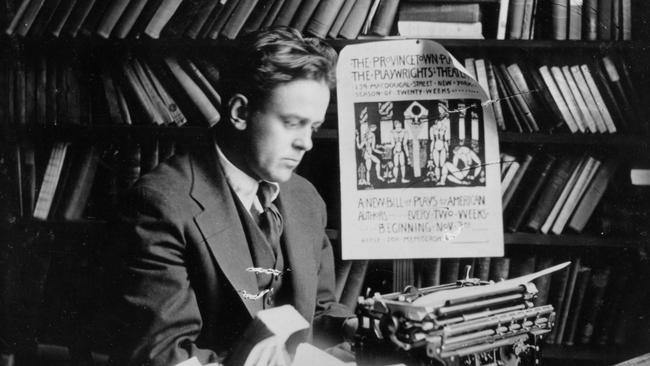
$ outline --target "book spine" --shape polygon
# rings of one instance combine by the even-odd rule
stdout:
[[[274,4],[276,0],[265,0],[257,3],[257,5],[249,16],[244,25],[241,31],[242,35],[248,33],[261,29],[262,24],[270,9]]]
[[[490,268],[490,280],[497,282],[503,280],[508,279],[509,275],[510,265],[511,259],[507,257],[496,257],[491,259]]]
[[[132,29],[141,13],[145,7],[147,0],[130,0],[128,5],[124,12],[116,24],[112,34],[114,38],[120,39],[124,39]]]
[[[612,11],[613,6],[613,2],[618,0],[598,0],[598,40],[611,40]]]
[[[159,97],[162,103],[162,108],[166,109],[166,111],[171,119],[168,122],[180,127],[186,123],[187,119],[181,110],[178,105],[167,91],[147,62],[143,62],[142,67],[146,75],[145,75],[150,81],[156,93]]]
[[[341,29],[352,9],[355,3],[355,0],[345,0],[333,24],[328,33],[329,37],[334,39],[339,37],[339,33]]]
[[[568,320],[568,316],[573,302],[576,283],[579,271],[582,266],[580,258],[577,258],[573,263],[571,267],[571,272],[568,279],[566,290],[564,293],[564,303],[561,309],[558,310],[558,315],[556,323],[557,329],[556,340],[556,344],[562,344],[563,342]]]
[[[146,92],[141,84],[137,75],[129,61],[123,61],[121,67],[122,74],[132,96],[134,97],[144,113],[148,123],[156,124],[157,125],[162,124],[162,118],[151,102]]]
[[[524,159],[519,163],[519,167],[516,170],[511,182],[506,189],[502,197],[502,202],[504,212],[508,207],[523,178],[527,171],[533,159],[533,156],[529,154],[525,154]]]
[[[99,162],[99,153],[96,147],[91,145],[83,154],[81,161],[77,166],[73,166],[73,173],[74,177],[69,184],[68,193],[64,195],[64,207],[61,211],[61,217],[65,220],[78,220],[82,218],[85,207],[91,192],[92,185]]]
[[[607,131],[607,127],[595,101],[585,80],[579,66],[576,65],[569,67],[576,83],[578,90],[583,98],[586,106],[586,113],[587,119],[590,123],[588,125],[591,132],[598,132],[602,133]]]
[[[321,0],[308,23],[305,30],[306,33],[321,38],[325,38],[344,2],[344,0]]]
[[[632,40],[632,9],[631,0],[621,0],[622,34],[621,33],[622,40],[627,41]]]
[[[522,20],[521,39],[528,40],[532,39],[531,34],[532,25],[534,21],[533,15],[535,3],[536,0],[525,0],[524,9]]]
[[[579,233],[583,230],[592,214],[603,196],[612,177],[617,167],[617,161],[614,159],[610,159],[604,163],[602,167],[597,172],[590,185],[577,206],[573,215],[568,224],[569,228]]]
[[[158,39],[162,30],[172,17],[182,2],[182,0],[163,0],[149,22],[144,30],[145,34],[154,39]]]
[[[103,38],[108,38],[118,22],[131,0],[113,0],[108,7],[101,20],[97,27],[96,34]]]
[[[569,12],[569,0],[551,0],[552,23],[553,35],[553,39],[558,40],[566,40],[568,32]]]
[[[489,93],[497,124],[500,130],[505,131],[506,129],[505,121],[501,103],[500,102],[500,97],[498,92],[498,88],[492,64],[489,60],[485,60],[485,64],[488,86]]]
[[[583,324],[577,335],[579,337],[578,341],[582,344],[590,344],[593,340],[597,322],[602,312],[605,301],[606,290],[610,280],[611,267],[608,266],[604,268],[594,270],[591,277],[585,300],[585,310]]]
[[[45,1],[46,0],[31,0],[20,21],[16,28],[15,34],[19,36],[25,37],[28,33]]]
[[[539,127],[524,96],[531,93],[519,68],[515,63],[507,67],[502,64],[498,66],[502,69],[502,75],[504,75],[505,82],[509,84],[510,88],[514,93],[513,93],[515,101],[519,106],[523,112],[525,119],[528,124],[531,131],[535,132],[539,131]]]
[[[567,328],[566,335],[564,338],[564,344],[570,346],[574,345],[578,325],[583,313],[585,295],[591,276],[591,268],[587,267],[581,267],[579,270],[576,281],[574,297],[567,321]]]
[[[540,231],[545,234],[550,230],[572,189],[575,184],[578,177],[581,171],[584,167],[587,160],[587,158],[583,156],[573,170],[568,180],[554,204],[553,207],[544,221],[544,224],[541,226]]]
[[[582,121],[582,118],[578,109],[577,103],[574,98],[568,83],[564,76],[561,68],[557,66],[551,66],[551,73],[565,102],[575,124],[576,129],[575,130],[571,128],[572,126],[568,127],[573,131],[570,132],[578,132],[576,131],[584,132],[585,128]]]
[[[274,23],[275,26],[289,26],[291,22],[299,7],[302,0],[285,0],[284,4]]]
[[[369,33],[372,34],[382,36],[388,36],[391,32],[399,6],[400,2],[399,0],[382,0],[379,5],[377,12],[373,20]]]
[[[499,3],[498,18],[497,29],[497,33],[496,40],[506,40],[506,33],[508,22],[508,16],[510,0],[500,0]]]
[[[516,40],[521,39],[525,4],[525,0],[511,0],[510,3],[508,18],[508,39]]]
[[[550,286],[551,286],[551,275],[542,276],[534,280],[534,282],[538,290],[537,296],[534,301],[535,306],[540,306],[548,304]],[[551,267],[553,264],[553,257],[544,255],[536,259],[536,270],[539,271]]]
[[[14,35],[19,25],[21,20],[24,16],[31,1],[32,0],[23,0],[21,4],[18,8],[16,12],[11,21],[5,30],[5,34],[12,36]]]
[[[38,196],[37,202],[33,212],[33,217],[38,219],[45,220],[48,218],[63,166],[67,149],[69,144],[65,142],[56,142],[52,148],[47,166]]]
[[[621,32],[622,28],[621,19],[621,0],[612,0],[612,10],[611,14],[612,18],[611,23],[611,34],[610,36],[612,41],[617,41],[621,39]]]
[[[568,39],[573,40],[580,40],[582,36],[582,17],[583,0],[570,0],[569,5],[569,12]]]
[[[221,31],[220,35],[227,39],[232,39],[236,38],[248,18],[257,4],[259,0],[241,0],[226,23]]]
[[[475,23],[481,21],[480,5],[476,4],[439,4],[424,2],[414,2],[404,1],[399,8],[399,19],[407,21],[420,21],[441,22],[464,23]]]
[[[185,92],[195,104],[198,107],[199,111],[209,127],[213,126],[219,121],[220,117],[219,113],[217,110],[200,88],[181,67],[177,60],[171,57],[166,57],[164,60],[167,66]]]
[[[580,120],[579,127],[582,132],[588,131],[593,133],[597,131],[595,124],[591,117],[588,109],[569,67],[565,65],[561,67],[562,72],[571,93],[576,104],[578,113]]]
[[[205,24],[207,23],[209,18],[215,13],[215,9],[221,8],[221,4],[220,0],[206,0],[203,2],[203,6],[195,18],[190,24],[186,30],[185,33],[186,36],[191,39],[196,39],[200,33]]]
[[[73,10],[68,20],[64,26],[62,32],[68,36],[73,38],[76,37],[84,22],[90,13],[96,0],[78,0],[77,4]]]
[[[582,39],[587,40],[593,41],[598,39],[598,0],[584,0],[583,4],[582,17],[583,17],[582,22],[583,29],[582,30]]]
[[[49,26],[48,30],[51,35],[58,38],[65,24],[69,18],[78,1],[76,0],[70,0],[68,1],[63,1],[57,9],[57,10],[53,17],[52,21]]]
[[[216,39],[233,13],[237,6],[240,0],[228,0],[219,13],[217,18],[213,24],[208,34],[207,33],[207,38]]]
[[[501,189],[502,199],[505,199],[505,194],[508,190],[509,187],[511,187],[514,177],[519,170],[520,166],[520,163],[516,161],[509,163],[507,169],[502,179],[501,184]]]
[[[343,25],[339,34],[342,38],[349,39],[356,39],[360,32],[371,5],[371,0],[357,0],[351,10]]]
[[[282,8],[285,2],[285,0],[275,0],[272,7],[269,10],[269,11],[262,24],[262,29],[266,29],[272,26],[274,22],[279,15],[280,11]]]
[[[314,13],[320,1],[321,0],[302,0],[300,6],[297,11],[291,22],[291,27],[301,32],[303,32],[307,24]]]

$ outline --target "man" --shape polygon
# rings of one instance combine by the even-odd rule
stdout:
[[[331,246],[324,232],[326,221],[325,205],[312,185],[294,173],[304,154],[312,148],[312,133],[322,124],[334,82],[335,53],[315,40],[304,39],[296,32],[285,28],[251,34],[229,51],[232,62],[222,75],[223,116],[216,128],[214,142],[207,147],[196,147],[175,156],[136,183],[126,198],[121,223],[125,248],[119,319],[123,329],[116,339],[117,344],[113,351],[113,363],[117,365],[172,365],[195,356],[204,364],[220,362],[235,345],[256,313],[262,309],[285,304],[293,305],[313,326],[314,334],[341,331],[345,319],[353,316],[349,309],[335,302],[333,256]],[[302,340],[310,340],[311,330],[299,335]]]

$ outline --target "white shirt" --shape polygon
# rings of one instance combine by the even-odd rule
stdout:
[[[217,145],[218,158],[227,181],[244,207],[248,208],[249,212],[253,218],[257,219],[258,215],[263,212],[263,208],[257,196],[257,192],[260,182],[247,174],[230,162]],[[268,182],[272,188],[272,202],[278,197],[280,189],[278,183],[272,182]]]

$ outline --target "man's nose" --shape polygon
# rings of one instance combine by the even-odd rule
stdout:
[[[312,135],[312,130],[310,129],[305,129],[305,131],[298,134],[295,139],[294,142],[294,146],[300,150],[309,151],[311,150],[313,146]]]

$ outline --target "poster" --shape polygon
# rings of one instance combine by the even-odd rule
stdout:
[[[503,256],[503,238],[498,140],[496,123],[486,95],[478,84],[444,48],[435,42],[426,40],[399,40],[367,43],[347,46],[340,52],[337,73],[342,222],[341,233],[343,259],[386,259]]]

